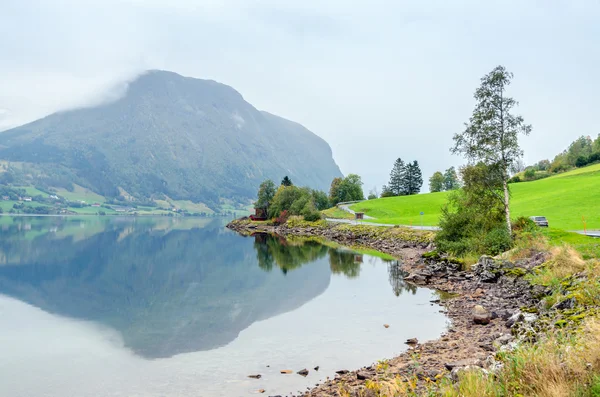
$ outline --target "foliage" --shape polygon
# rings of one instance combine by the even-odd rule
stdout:
[[[477,103],[472,115],[463,132],[454,135],[454,147],[450,150],[455,154],[462,154],[471,162],[481,162],[500,171],[501,178],[504,190],[503,199],[506,226],[509,232],[511,227],[510,220],[509,195],[507,184],[509,177],[509,172],[521,158],[523,153],[519,146],[518,140],[519,134],[528,135],[532,126],[525,124],[523,117],[512,115],[511,110],[518,104],[514,99],[505,95],[506,88],[511,82],[513,75],[502,66],[498,66],[481,79],[481,85],[475,92],[474,97]]]
[[[429,182],[429,191],[433,193],[434,192],[440,192],[444,190],[444,176],[441,172],[437,171],[430,177]]]
[[[383,185],[382,188],[382,192],[380,197],[383,198],[389,197],[393,197],[396,195],[386,186],[388,185]]]
[[[403,182],[403,186],[404,192],[408,195],[418,194],[419,193],[423,183],[422,174],[418,163],[416,160],[406,165],[406,171]]]
[[[259,187],[258,194],[258,199],[255,204],[255,208],[262,208],[268,211],[268,209],[274,197],[276,192],[275,185],[273,181],[267,178]]]
[[[316,220],[320,219],[321,215],[319,211],[319,207],[324,208],[328,208],[328,201],[324,192],[315,191],[305,187],[301,188],[293,185],[289,186],[280,185],[271,202],[268,212],[269,218],[278,218],[285,210],[288,215],[303,215],[306,220]]]
[[[330,204],[335,205],[341,202],[346,202],[364,200],[364,196],[362,188],[363,183],[359,175],[354,174],[350,174],[343,178],[334,178],[331,185],[329,198]]]
[[[458,177],[455,167],[451,166],[453,167],[448,168],[444,173],[444,178],[443,189],[447,191],[455,190],[459,188],[460,188],[459,178]]]
[[[286,210],[282,210],[279,215],[275,218],[274,223],[276,225],[282,225],[286,223],[290,215],[288,211]]]
[[[321,214],[312,201],[307,201],[302,210],[301,213],[304,219],[305,220],[311,222],[317,221],[321,219]]]
[[[314,203],[317,209],[317,210],[321,211],[331,207],[328,196],[325,192],[317,190],[312,190],[311,192],[313,200]]]
[[[284,186],[288,187],[293,185],[293,184],[290,178],[286,175],[283,179],[282,178],[281,185]]]
[[[390,191],[394,196],[417,194],[420,190],[423,182],[420,168],[416,160],[411,163],[406,163],[399,157],[395,162],[390,175],[390,180],[387,186],[384,186],[384,192]]]
[[[287,186],[280,185],[271,203],[268,214],[272,218],[277,217],[282,211],[286,210],[290,210],[292,206],[297,200],[304,199],[303,195],[307,192],[295,186]],[[297,213],[293,215],[299,215]]]
[[[390,173],[390,179],[388,183],[387,188],[392,194],[396,196],[406,194],[406,190],[404,185],[406,176],[407,169],[406,165],[402,159],[398,158],[395,162],[393,167]]]
[[[491,167],[479,162],[479,164],[461,168],[461,174],[464,185],[462,189],[449,195],[448,203],[443,207],[440,220],[440,230],[436,236],[436,244],[440,250],[458,256],[468,253],[488,254],[495,255],[509,248],[511,244],[511,238],[507,228],[502,227],[503,219],[503,204],[498,198],[498,191],[501,187],[502,182],[498,171]]]

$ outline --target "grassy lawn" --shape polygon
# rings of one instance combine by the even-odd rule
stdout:
[[[600,163],[544,179],[530,182],[524,182],[510,185],[512,197],[511,208],[513,217],[523,216],[542,215],[547,217],[552,227],[567,230],[583,230],[582,216],[585,217],[588,229],[600,229],[600,200],[598,196],[600,192]],[[365,201],[352,206],[352,210],[364,212],[368,215],[377,218],[371,222],[407,225],[412,224],[417,226],[420,222],[420,212],[424,211],[423,220],[423,225],[437,225],[442,208],[447,198],[447,192],[387,198]]]
[[[542,229],[543,233],[547,238],[550,245],[555,246],[561,246],[565,244],[569,245],[579,252],[582,255],[583,259],[600,258],[600,238],[591,237],[554,228],[547,229]]]
[[[347,219],[352,220],[356,217],[354,215],[346,211],[339,209],[337,206],[321,211],[322,215],[323,213],[327,218],[338,219]]]

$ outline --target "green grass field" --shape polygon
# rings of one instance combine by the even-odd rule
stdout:
[[[74,190],[71,192],[63,188],[56,188],[56,194],[70,201],[84,201],[87,203],[92,204],[96,202],[102,204],[107,200],[104,197],[78,185],[74,185]]]
[[[510,184],[511,194],[511,213],[512,217],[540,215],[548,218],[551,227],[566,230],[583,230],[582,217],[585,217],[587,229],[600,229],[600,163],[536,181]],[[422,219],[424,225],[432,226],[438,223],[442,206],[446,203],[448,192],[386,198],[366,201],[350,206],[353,210],[363,212],[375,218],[372,222],[405,225],[419,225],[421,221],[420,212],[424,212]]]

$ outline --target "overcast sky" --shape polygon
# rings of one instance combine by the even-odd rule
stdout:
[[[509,92],[521,103],[518,110],[533,127],[531,137],[522,140],[526,164],[555,155],[579,135],[597,136],[600,130],[600,0],[514,1],[285,0],[1,0],[0,5],[0,130],[15,126],[59,110],[106,101],[120,93],[116,88],[146,69],[163,69],[194,77],[213,79],[236,88],[255,107],[297,121],[328,141],[343,172],[362,174],[366,190],[386,183],[395,158],[420,161],[426,181],[433,172],[464,161],[449,153],[453,133],[461,131],[474,106],[472,95],[482,76],[501,63],[516,75]]]

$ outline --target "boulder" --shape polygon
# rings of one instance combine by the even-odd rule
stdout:
[[[307,369],[303,369],[297,372],[297,374],[298,374],[305,377],[309,374],[309,371]]]
[[[473,322],[476,324],[485,325],[489,324],[492,318],[492,317],[491,313],[482,306],[478,305],[476,305],[473,310]]]
[[[416,338],[410,338],[405,341],[405,344],[410,345],[414,345],[418,344],[418,339]]]
[[[559,302],[552,306],[552,310],[556,310],[573,309],[576,305],[577,301],[574,297],[570,297]]]
[[[493,283],[497,281],[501,274],[502,263],[489,256],[484,255],[480,257],[479,262],[470,267],[473,274],[483,282]]]
[[[373,376],[372,374],[366,371],[358,371],[357,374],[357,379],[360,380],[367,380],[372,378]]]
[[[261,375],[260,374],[257,374],[253,375],[248,375],[249,378],[258,379],[262,378],[261,377]]]

